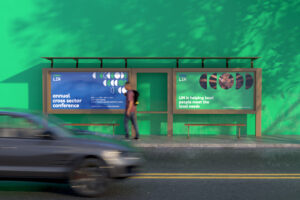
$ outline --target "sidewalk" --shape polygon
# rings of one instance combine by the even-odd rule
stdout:
[[[144,148],[300,148],[300,135],[266,135],[261,138],[257,138],[254,136],[241,137],[239,140],[236,136],[217,135],[215,136],[193,136],[189,139],[185,136],[175,136],[171,137],[165,136],[141,136],[139,141],[133,141],[132,143],[135,147]]]

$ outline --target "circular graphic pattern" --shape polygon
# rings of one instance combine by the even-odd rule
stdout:
[[[207,89],[207,74],[205,73],[206,74],[202,74],[199,80],[200,85],[203,89]]]
[[[115,86],[115,84],[114,80],[111,80],[111,86]]]
[[[213,73],[210,77],[209,79],[209,83],[211,87],[211,88],[216,89],[217,89],[217,73]]]
[[[124,86],[122,89],[122,93],[124,94],[128,92],[127,91]]]
[[[93,72],[92,74],[92,78],[95,79],[96,79],[96,72]]]
[[[236,89],[240,89],[242,86],[244,82],[244,79],[242,75],[238,73],[236,73]]]
[[[119,72],[116,72],[114,76],[115,76],[116,79],[120,79],[121,75]]]
[[[252,76],[250,74],[246,73],[246,89],[250,89],[253,85],[254,81]]]
[[[234,79],[232,75],[228,73],[225,73],[221,75],[219,79],[219,83],[221,87],[221,88],[226,89],[228,89],[232,87],[234,83]]]

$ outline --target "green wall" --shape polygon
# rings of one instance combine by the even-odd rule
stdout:
[[[299,25],[300,1],[264,0],[246,0],[242,1],[226,0],[213,1],[195,0],[177,0],[171,1],[155,0],[149,1],[137,0],[11,0],[0,2],[0,107],[15,107],[36,110],[42,110],[42,68],[49,67],[49,63],[39,57],[44,56],[259,56],[263,58],[255,62],[255,67],[263,68],[262,127],[262,134],[299,134],[300,104],[299,72],[300,56],[300,30]],[[159,87],[166,84],[166,76],[153,73],[154,79],[149,75],[138,74],[139,89],[143,91],[141,98],[141,104],[138,109],[146,111],[151,109],[166,110],[167,106],[166,97],[166,87]],[[174,115],[174,135],[186,133],[185,122],[247,122],[249,127],[242,129],[243,134],[254,135],[254,115]],[[153,134],[166,135],[167,119],[166,114],[138,114],[141,134]],[[117,122],[122,124],[123,115],[57,115],[69,122]],[[196,127],[191,129],[191,134],[235,134],[237,129],[228,127]],[[129,67],[172,67],[176,64],[168,62],[156,63],[136,61],[129,63]],[[105,61],[104,67],[118,67],[123,66],[123,62]],[[206,62],[206,67],[225,67],[225,62]],[[55,63],[54,67],[75,67],[74,62],[67,62]],[[181,63],[181,67],[199,67],[200,63],[192,61]],[[99,67],[99,63],[85,61],[79,67]],[[240,62],[230,63],[231,67],[248,67],[250,63]],[[110,133],[112,128],[106,127],[89,129]],[[123,134],[123,124],[116,130],[118,134]],[[150,96],[153,101],[149,101]]]

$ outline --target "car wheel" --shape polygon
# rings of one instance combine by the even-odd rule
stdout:
[[[77,194],[81,196],[86,196],[91,197],[98,196],[104,192],[108,185],[108,175],[104,162],[97,159],[90,158],[82,161],[72,172],[69,178],[69,183],[72,190]]]

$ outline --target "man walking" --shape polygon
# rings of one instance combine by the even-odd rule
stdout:
[[[136,134],[134,138],[135,140],[139,139],[139,135],[136,118],[135,117],[136,109],[135,100],[134,102],[135,97],[134,96],[135,94],[130,83],[131,82],[126,82],[125,87],[126,91],[127,89],[126,98],[126,105],[124,121],[126,134],[124,138],[129,139],[129,135],[128,122],[130,120],[134,127]]]

